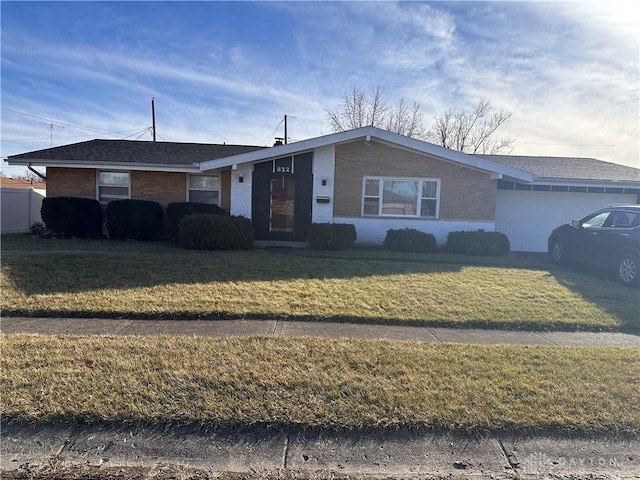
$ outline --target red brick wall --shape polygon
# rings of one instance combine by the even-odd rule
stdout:
[[[162,172],[130,171],[130,198],[159,202],[164,210],[168,204],[174,202],[184,202],[187,198],[187,173]],[[48,197],[65,196],[71,196],[96,199],[96,169],[83,169],[47,167],[47,193]],[[231,170],[221,171],[220,178],[220,206],[225,209],[230,210]]]
[[[96,199],[96,171],[93,169],[77,169],[69,168],[47,167],[46,176],[47,174],[47,196],[52,197],[69,196]]]
[[[496,182],[491,180],[488,173],[480,172],[464,166],[439,160],[376,142],[367,145],[361,141],[336,146],[334,216],[361,216],[363,177],[368,176],[418,178],[437,178],[441,179],[440,206],[440,219],[455,220],[493,220],[495,216]]]
[[[187,174],[183,173],[156,172],[140,171],[131,171],[131,178],[130,176],[131,187],[130,198],[134,199],[147,200],[158,202],[164,209],[169,203],[186,201],[187,191]]]

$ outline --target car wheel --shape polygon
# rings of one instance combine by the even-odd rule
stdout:
[[[624,254],[618,262],[617,277],[622,284],[629,285],[637,285],[639,281],[639,261],[637,256],[633,254]]]
[[[552,244],[551,251],[551,256],[554,263],[561,265],[567,263],[567,254],[565,245],[564,241],[559,239],[555,239]]]

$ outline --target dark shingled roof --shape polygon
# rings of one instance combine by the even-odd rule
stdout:
[[[506,155],[477,155],[488,160],[532,173],[537,176],[538,180],[545,179],[557,179],[615,181],[631,181],[640,182],[640,169],[590,158],[553,157],[516,156]]]
[[[189,165],[206,161],[249,152],[267,147],[254,146],[207,144],[166,142],[135,141],[127,140],[103,140],[97,139],[89,141],[56,147],[10,156],[9,161],[34,160],[73,161],[94,163],[134,163],[168,165]]]

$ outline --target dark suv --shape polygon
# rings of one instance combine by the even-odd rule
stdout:
[[[597,211],[580,220],[573,220],[572,225],[565,224],[553,230],[548,240],[548,250],[556,264],[562,264],[572,261],[588,262],[606,266],[615,270],[617,279],[625,285],[638,285],[640,273],[640,205],[613,205]]]

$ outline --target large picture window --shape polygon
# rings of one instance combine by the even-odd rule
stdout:
[[[130,196],[130,177],[129,172],[99,171],[97,181],[97,195],[99,202],[104,204],[113,200],[128,199]]]
[[[202,203],[219,205],[220,187],[220,181],[218,176],[190,175],[188,182],[188,201]]]
[[[363,215],[384,216],[438,217],[439,207],[439,179],[375,178],[365,177],[363,188],[363,206],[362,211]]]

